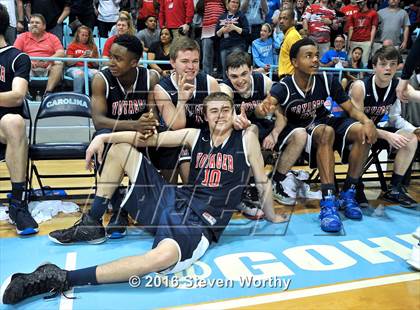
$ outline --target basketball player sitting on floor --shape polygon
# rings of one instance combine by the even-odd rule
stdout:
[[[152,272],[175,273],[186,269],[204,255],[211,242],[217,242],[228,224],[236,206],[240,202],[241,192],[246,183],[251,168],[259,187],[260,197],[266,219],[273,222],[283,222],[288,218],[283,215],[275,214],[271,193],[271,184],[265,175],[258,137],[250,130],[242,130],[238,131],[233,129],[233,102],[226,94],[218,92],[210,95],[204,100],[203,109],[210,130],[186,129],[165,132],[148,137],[137,132],[116,132],[98,136],[91,143],[87,151],[86,158],[88,165],[95,153],[101,160],[104,143],[113,142],[98,183],[98,190],[91,209],[88,214],[84,214],[79,222],[71,228],[52,232],[49,236],[52,241],[62,244],[71,244],[77,242],[99,243],[105,241],[105,232],[101,220],[109,200],[125,172],[133,183],[120,208],[126,208],[132,217],[149,231],[155,234],[152,250],[142,255],[125,257],[106,264],[72,271],[66,271],[52,264],[44,264],[29,274],[15,274],[4,282],[0,299],[6,304],[15,304],[31,296],[51,291],[62,292],[76,286],[123,282],[128,281],[131,276],[142,276]],[[183,187],[167,186],[168,184],[151,164],[135,147],[161,145],[171,147],[184,144],[191,149],[192,158],[188,185]]]

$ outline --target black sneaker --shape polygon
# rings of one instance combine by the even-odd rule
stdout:
[[[258,191],[256,186],[248,185],[244,190],[241,197],[241,203],[236,207],[243,215],[249,219],[254,220],[258,220],[264,217],[264,213],[261,209],[261,205],[259,199]]]
[[[414,199],[410,197],[406,191],[402,188],[401,188],[397,191],[389,190],[382,195],[383,200],[391,202],[396,203],[404,207],[414,207],[417,203]]]
[[[126,210],[122,208],[120,208],[117,213],[115,210],[106,228],[106,234],[108,238],[112,239],[116,239],[123,238],[127,233],[127,227],[129,223],[128,218],[128,214]]]
[[[22,201],[22,202],[12,199],[11,199],[9,203],[9,210],[8,210],[10,222],[16,226],[17,234],[22,235],[28,235],[35,234],[39,231],[37,222],[34,219],[28,210],[28,206],[27,206],[26,202]]]
[[[61,269],[55,265],[51,264],[45,264],[40,266],[34,271],[31,273],[16,273],[12,275],[3,282],[0,292],[0,301],[4,304],[15,304],[27,298],[40,294],[49,292],[54,293],[51,297],[61,293],[70,289],[70,287],[66,279],[67,271]]]
[[[83,214],[82,218],[77,221],[73,226],[67,229],[58,230],[54,231],[49,234],[49,239],[54,242],[60,244],[68,244],[81,243],[98,244],[102,243],[106,241],[105,230],[101,222],[96,220],[92,218],[87,214]]]
[[[259,196],[258,191],[256,186],[254,186],[248,185],[244,190],[241,197],[241,201],[245,201],[251,204],[259,205],[260,204],[259,200]]]
[[[355,198],[360,207],[365,208],[369,207],[369,203],[367,198],[364,192],[364,187],[363,183],[359,182],[356,186],[356,193]]]

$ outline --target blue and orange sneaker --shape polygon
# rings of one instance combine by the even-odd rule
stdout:
[[[342,228],[342,224],[338,210],[338,202],[335,196],[327,196],[320,201],[320,207],[321,209],[319,217],[321,221],[321,229],[326,232],[339,232]]]
[[[363,216],[362,212],[358,203],[356,200],[356,190],[351,188],[347,189],[349,190],[343,191],[341,192],[339,196],[339,201],[341,209],[344,209],[344,214],[347,218],[357,220],[361,220]]]

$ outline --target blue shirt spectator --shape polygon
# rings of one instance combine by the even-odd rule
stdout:
[[[343,35],[339,34],[335,37],[334,44],[334,49],[329,50],[325,53],[322,56],[320,61],[322,66],[331,67],[342,68],[347,66],[348,64],[348,57],[347,52],[343,51],[344,46],[345,42]]]
[[[260,37],[252,42],[252,49],[253,61],[254,67],[258,68],[262,68],[264,72],[262,73],[268,73],[271,66],[276,64],[277,57],[275,55],[274,41],[271,36],[272,32],[272,28],[270,24],[267,23],[262,25],[260,33]]]
[[[265,17],[265,22],[269,23],[273,23],[272,22],[273,13],[277,10],[280,9],[280,0],[267,0],[268,10],[268,12]]]

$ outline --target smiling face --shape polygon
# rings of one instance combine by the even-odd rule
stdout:
[[[335,50],[340,51],[343,49],[345,42],[344,38],[340,36],[337,36],[334,41],[334,46]]]
[[[263,25],[261,28],[260,33],[260,37],[263,41],[267,40],[270,35],[271,35],[271,31],[267,25]]]
[[[236,13],[239,9],[240,4],[239,0],[230,0],[227,5],[227,9],[232,13]]]
[[[299,51],[296,58],[292,59],[292,63],[295,68],[295,70],[308,75],[313,75],[318,71],[319,65],[319,53],[317,47],[313,45],[306,45],[300,47]]]
[[[199,51],[195,50],[180,50],[177,54],[176,60],[170,59],[171,64],[178,76],[186,75],[186,81],[190,81],[194,80],[197,75],[199,71]]]
[[[116,43],[111,46],[109,57],[110,58],[109,63],[109,67],[111,74],[115,77],[120,77],[124,75],[128,72],[133,68],[137,67],[138,60],[133,53],[127,50],[127,48]]]
[[[221,134],[231,129],[233,125],[233,108],[230,102],[217,100],[207,102],[206,106],[206,110],[205,117],[209,125],[209,127],[214,133]]]
[[[228,78],[231,82],[235,90],[239,92],[240,93],[244,93],[248,91],[250,89],[251,85],[251,79],[252,69],[245,64],[244,64],[239,67],[236,68],[230,67],[227,69],[227,76]]]

